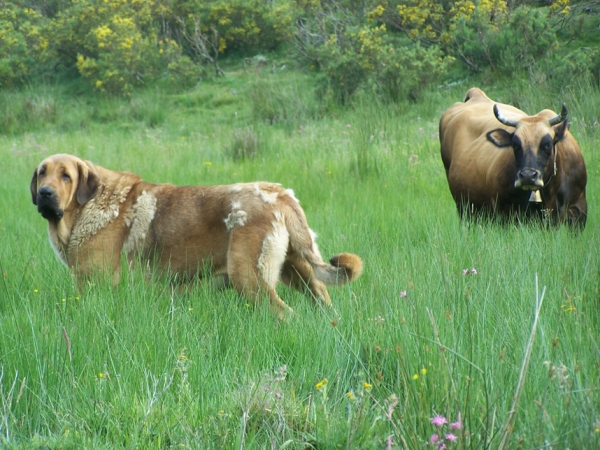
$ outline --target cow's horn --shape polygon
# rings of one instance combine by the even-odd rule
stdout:
[[[502,123],[508,126],[515,127],[517,126],[518,120],[510,119],[504,116],[499,112],[498,106],[499,105],[495,104],[493,110],[495,117]]]
[[[549,119],[549,123],[551,127],[552,126],[562,123],[567,117],[567,113],[568,113],[565,103],[562,103],[562,107],[561,114]]]

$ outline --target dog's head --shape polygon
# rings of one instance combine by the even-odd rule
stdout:
[[[71,155],[63,154],[58,154],[46,158],[34,171],[30,186],[33,204],[37,205],[38,211],[46,220],[57,221],[61,220],[65,212],[72,210],[83,205],[95,196],[100,184],[100,180],[92,164]]]

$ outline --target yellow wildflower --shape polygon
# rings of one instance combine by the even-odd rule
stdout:
[[[328,379],[326,378],[324,378],[324,379],[318,382],[315,386],[316,390],[320,390],[321,389],[328,383]]]

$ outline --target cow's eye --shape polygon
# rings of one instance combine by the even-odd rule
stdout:
[[[62,176],[62,180],[66,182],[70,182],[71,181],[71,177],[66,173],[65,172]]]
[[[543,147],[542,145],[542,150],[545,154],[549,155],[551,152],[551,145],[544,145]]]

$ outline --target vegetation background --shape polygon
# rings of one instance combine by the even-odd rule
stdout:
[[[0,378],[0,446],[7,448],[423,448],[433,434],[457,436],[448,448],[600,448],[599,224],[597,187],[600,176],[599,142],[600,8],[599,2],[540,1],[298,1],[4,0],[0,2],[0,206]],[[118,287],[91,285],[83,292],[75,292],[69,271],[57,261],[48,243],[44,222],[30,202],[28,187],[32,171],[45,156],[60,152],[72,153],[111,169],[136,171],[149,181],[182,184],[221,184],[262,179],[295,189],[325,256],[348,250],[362,256],[366,271],[354,284],[330,290],[336,311],[322,310],[282,285],[279,293],[298,313],[287,323],[278,323],[265,305],[251,305],[231,291],[218,291],[202,280],[182,294],[158,278],[146,283],[143,274],[131,270]],[[564,100],[587,164],[589,216],[584,232],[530,225],[500,227],[486,223],[460,224],[439,157],[438,122],[442,112],[477,84],[492,98],[533,114],[544,108],[558,109]],[[437,414],[462,425],[459,430],[430,423]]]

